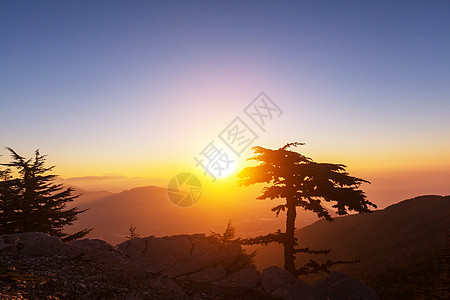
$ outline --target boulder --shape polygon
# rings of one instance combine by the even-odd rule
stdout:
[[[363,283],[359,281],[349,277],[343,273],[337,272],[332,272],[329,277],[315,285],[315,288],[323,293],[331,300],[375,300],[379,299],[375,291]]]
[[[326,300],[327,298],[321,293],[301,280],[297,278],[293,283],[289,283],[282,287],[273,291],[271,295],[282,299],[289,300]]]
[[[230,275],[224,279],[217,282],[216,284],[234,287],[252,288],[256,288],[259,284],[261,279],[261,273],[253,269],[242,269]]]
[[[281,288],[289,283],[293,283],[296,279],[292,274],[276,266],[272,266],[263,270],[261,280],[261,284],[264,291],[270,294],[275,290]]]

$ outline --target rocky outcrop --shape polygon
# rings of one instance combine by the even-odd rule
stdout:
[[[58,237],[52,236],[45,233],[31,232],[28,233],[4,235],[0,236],[0,244],[3,251],[7,250],[24,256],[59,256],[76,257],[82,255],[83,253],[82,249],[62,242]]]
[[[232,273],[246,267],[248,268],[252,267],[251,260],[249,256],[244,253],[240,245],[235,243],[224,244],[219,242],[216,238],[202,234],[196,234],[194,235],[178,235],[163,237],[148,237],[129,240],[116,246],[127,256],[138,262],[145,271],[154,274],[158,274],[171,278],[191,278],[195,281],[202,282],[219,280]],[[211,276],[209,280],[206,279]]]
[[[151,290],[158,290],[167,297],[171,299],[185,298],[186,294],[178,283],[187,282],[212,286],[256,292],[260,293],[261,298],[274,297],[287,300],[294,299],[319,300],[325,299],[338,300],[350,300],[355,299],[374,300],[379,298],[372,289],[358,281],[335,271],[325,280],[312,287],[279,267],[269,267],[260,272],[255,269],[251,262],[251,257],[245,253],[238,243],[222,243],[214,237],[203,234],[140,238],[129,240],[114,247],[100,239],[83,239],[63,244],[59,238],[42,233],[0,235],[0,251],[11,257],[28,257],[32,260],[39,257],[51,260],[55,258],[75,264],[79,262],[94,263],[116,270],[128,280],[139,278],[140,282],[151,275],[151,280],[146,283]],[[84,290],[92,281],[99,285],[103,278],[103,273],[85,275],[79,286]]]

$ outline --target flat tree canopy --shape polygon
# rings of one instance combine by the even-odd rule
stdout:
[[[295,236],[296,207],[301,207],[306,210],[315,212],[320,217],[332,222],[333,218],[328,210],[322,203],[330,202],[338,215],[344,215],[351,211],[355,211],[361,213],[370,211],[370,207],[376,207],[376,205],[368,201],[364,192],[358,188],[363,183],[370,183],[365,180],[351,176],[345,170],[346,166],[341,164],[323,163],[318,163],[303,155],[289,149],[304,144],[300,143],[289,143],[284,146],[275,150],[259,147],[252,147],[255,155],[249,159],[257,162],[257,166],[244,168],[238,175],[240,185],[246,186],[258,183],[264,183],[268,184],[257,199],[261,200],[268,199],[284,199],[283,203],[272,208],[278,217],[280,211],[286,211],[286,230],[284,234],[280,231],[267,235],[249,239],[242,239],[241,242],[245,244],[266,244],[272,242],[284,244],[285,269],[296,276],[322,270],[327,271],[331,265],[344,262],[329,262],[321,265],[311,260],[309,264],[300,269],[296,269],[295,262],[295,254],[300,252],[309,253],[328,253],[329,250],[311,250],[307,248],[297,248],[297,242]]]

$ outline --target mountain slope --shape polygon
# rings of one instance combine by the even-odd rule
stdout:
[[[84,203],[97,199],[109,196],[114,194],[112,192],[104,191],[86,191],[81,189],[77,187],[72,186],[74,189],[73,195],[80,195],[79,197],[74,200],[74,202],[70,203],[72,207],[73,206],[78,206]]]
[[[103,197],[80,203],[79,209],[89,209],[80,215],[77,221],[69,230],[74,231],[83,228],[94,228],[94,231],[88,236],[104,239],[114,244],[123,241],[130,225],[136,226],[138,231],[142,236],[153,235],[167,234],[174,230],[171,224],[171,219],[175,218],[178,224],[183,224],[188,230],[190,225],[183,221],[189,214],[179,208],[174,206],[167,198],[167,190],[163,188],[152,186],[135,188]]]
[[[343,265],[336,268],[351,276],[364,281],[376,289],[384,299],[394,299],[413,298],[435,284],[434,278],[443,270],[438,253],[444,246],[446,233],[450,228],[450,196],[422,196],[407,200],[369,214],[354,215],[336,218],[334,222],[327,222],[322,220],[298,230],[296,234],[300,246],[306,246],[316,249],[333,249],[325,259],[342,260],[360,260],[358,264]],[[299,256],[297,260],[298,266],[304,264],[309,258]],[[313,281],[318,280],[318,276],[310,276],[309,280]],[[317,260],[325,260],[318,255]]]

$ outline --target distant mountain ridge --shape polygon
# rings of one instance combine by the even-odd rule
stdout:
[[[274,203],[249,199],[232,199],[224,201],[215,201],[204,195],[195,205],[188,207],[178,207],[169,200],[166,188],[155,186],[135,187],[118,193],[98,192],[86,192],[70,204],[79,208],[88,210],[80,215],[74,225],[68,228],[68,232],[74,232],[83,228],[94,228],[89,237],[101,238],[112,244],[123,242],[131,223],[137,228],[137,232],[142,236],[154,235],[159,236],[178,234],[185,234],[202,232],[207,234],[211,231],[221,232],[225,230],[227,222],[231,219],[238,230],[238,235],[255,235],[273,231],[283,226],[284,222],[283,218],[276,218],[270,210]],[[300,219],[299,226],[312,223],[315,219],[314,215],[303,212]],[[75,192],[83,192],[81,189]]]
[[[163,186],[167,186],[168,180],[160,178],[127,177],[119,174],[105,174],[101,176],[88,176],[74,177],[66,178],[58,177],[58,181],[67,185],[76,186],[83,190],[88,191],[105,191],[109,192],[118,193],[127,189],[131,189],[135,187],[148,186],[152,185]]]
[[[143,235],[158,234],[159,228],[164,226],[165,222],[165,215],[170,215],[177,214],[176,210],[172,211],[172,205],[167,198],[167,192],[164,188],[153,186],[146,186],[123,191],[118,193],[112,193],[97,198],[93,198],[88,201],[84,200],[85,195],[82,195],[77,205],[81,209],[89,209],[80,215],[76,223],[69,229],[73,231],[86,227],[94,229],[93,234],[89,235],[97,238],[101,238],[115,244],[124,240],[128,229],[131,224],[137,227],[139,233]],[[141,232],[144,225],[152,228],[155,232]],[[91,196],[88,192],[86,196]]]

